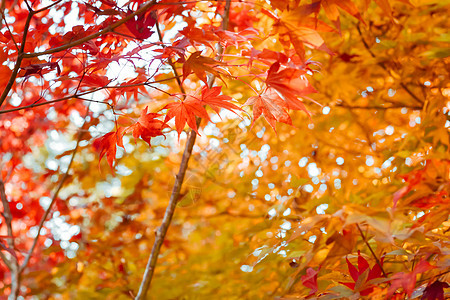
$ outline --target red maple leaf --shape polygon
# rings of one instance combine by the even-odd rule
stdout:
[[[160,53],[162,53],[153,57],[155,59],[159,59],[164,60],[162,59],[172,58],[176,55],[180,57],[184,57],[186,49],[189,44],[187,39],[181,39],[183,40],[178,40],[174,42],[170,45],[166,45],[161,49],[156,49],[152,51]]]
[[[311,295],[315,294],[318,290],[317,277],[319,270],[317,270],[317,271],[312,268],[308,268],[306,271],[306,275],[302,276],[301,275],[302,284],[306,287],[310,288],[311,290],[309,293],[309,295]]]
[[[22,77],[26,77],[35,74],[41,76],[49,72],[50,70],[55,69],[57,70],[57,75],[59,76],[61,72],[60,66],[59,66],[57,62],[48,62],[46,63],[31,64],[29,65],[21,68],[21,70],[18,75],[18,76]]]
[[[161,115],[154,113],[147,113],[147,107],[143,110],[141,115],[136,123],[128,127],[125,131],[132,130],[133,137],[136,139],[140,137],[151,146],[150,142],[151,138],[156,136],[163,135],[162,130],[168,127],[165,123],[160,120],[155,119]]]
[[[382,272],[381,267],[376,263],[371,270],[369,264],[365,258],[361,256],[360,251],[358,251],[358,267],[355,267],[346,257],[346,261],[348,266],[349,272],[351,276],[355,283],[340,283],[346,286],[355,291],[359,291],[360,295],[364,296],[368,295],[372,292],[374,287],[370,284],[366,283],[369,281],[376,278],[381,278]],[[356,285],[361,275],[366,276],[367,272],[367,277],[359,288]],[[383,265],[384,257],[380,261],[381,266]]]
[[[126,22],[125,24],[129,31],[137,38],[143,40],[149,38],[153,33],[150,29],[155,25],[156,21],[156,17],[154,12],[151,12],[146,14],[144,13],[135,16]]]
[[[175,117],[175,126],[179,136],[186,123],[198,134],[196,121],[196,117],[198,117],[210,120],[205,108],[205,105],[209,105],[218,115],[221,108],[229,110],[236,113],[235,110],[243,110],[229,101],[233,99],[225,95],[220,95],[222,86],[216,86],[211,88],[204,86],[201,90],[197,90],[194,95],[188,95],[184,101],[169,103],[162,109],[168,109],[164,123]]]
[[[253,123],[262,114],[275,131],[276,121],[292,125],[292,121],[286,109],[301,110],[310,115],[303,103],[299,98],[316,91],[310,84],[305,76],[305,71],[291,68],[286,68],[280,71],[280,62],[275,62],[270,68],[266,79],[266,83],[268,87],[261,95],[249,98],[244,105],[253,105]]]
[[[124,148],[123,141],[123,136],[126,128],[121,127],[116,131],[107,133],[103,136],[96,139],[93,143],[94,148],[100,153],[99,163],[105,154],[107,161],[113,171],[113,165],[116,155],[116,144],[123,148]]]
[[[391,278],[391,286],[389,287],[387,295],[389,299],[399,287],[402,287],[410,298],[416,285],[416,278],[418,274],[423,273],[427,271],[436,267],[431,265],[425,260],[421,260],[416,266],[412,272],[404,273],[406,272],[401,272],[394,274]]]
[[[303,103],[297,98],[308,95],[308,94],[317,92],[310,84],[305,75],[305,71],[291,68],[286,68],[280,71],[280,62],[276,62],[270,67],[265,83],[266,81],[267,86],[275,89],[283,97],[287,104],[289,109],[302,110],[309,114]]]
[[[425,300],[444,300],[444,288],[449,288],[450,286],[448,283],[439,281],[440,280],[436,280],[436,281],[426,287],[424,291],[422,299]]]
[[[116,131],[108,133],[101,137],[96,139],[93,144],[94,148],[100,153],[100,157],[99,161],[106,155],[108,163],[113,170],[113,165],[116,155],[117,145],[124,148],[123,141],[123,137],[125,133],[131,130],[132,134],[135,139],[140,138],[146,142],[151,146],[150,141],[152,137],[163,135],[162,130],[168,127],[163,121],[157,119],[160,115],[156,113],[147,113],[148,106],[143,111],[137,122],[127,127],[119,127]]]
[[[194,23],[188,22],[188,26],[187,26],[178,33],[184,35],[186,39],[188,39],[192,45],[198,44],[205,45],[213,49],[213,46],[209,42],[218,41],[221,39],[210,29],[206,30],[203,28],[198,28],[194,27]]]
[[[205,85],[201,90],[201,102],[204,104],[208,104],[218,115],[221,107],[231,111],[238,110],[242,111],[242,109],[232,103],[228,102],[233,98],[225,95],[220,95],[222,86],[217,86],[210,88]]]
[[[198,98],[188,95],[183,101],[173,102],[166,105],[163,109],[168,109],[164,122],[166,123],[173,118],[175,118],[175,126],[179,137],[184,128],[186,123],[191,128],[198,134],[196,121],[196,117],[203,118],[209,120],[209,117],[204,106],[202,104]]]

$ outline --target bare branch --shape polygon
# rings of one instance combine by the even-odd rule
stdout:
[[[68,177],[69,177],[69,173],[71,166],[73,162],[79,146],[81,140],[84,133],[81,129],[78,134],[77,142],[72,154],[71,159],[67,167],[67,169],[60,181],[50,203],[41,219],[38,227],[37,234],[33,241],[33,243],[27,254],[23,263],[19,269],[19,275],[23,272],[27,266],[30,260],[39,239],[41,230],[59,194],[59,193]],[[86,115],[84,119],[84,125],[79,129],[83,128],[87,121],[87,116],[89,111],[89,107],[87,107]]]
[[[3,207],[3,212],[2,214],[4,218],[6,223],[8,236],[7,241],[10,248],[14,251],[14,237],[12,227],[12,219],[13,219],[9,205],[9,203],[7,200],[5,190],[5,186],[3,180],[0,179],[0,196]]]
[[[52,3],[47,6],[37,10],[34,13],[36,14],[49,9],[54,6],[61,2],[62,2],[62,0],[58,0],[56,1],[53,3]]]
[[[0,259],[2,259],[2,260],[10,271],[11,271],[13,267],[11,263],[7,257],[3,254],[4,253],[0,251]]]

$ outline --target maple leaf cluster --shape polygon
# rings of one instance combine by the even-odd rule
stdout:
[[[450,188],[448,50],[446,1],[402,0],[221,1],[135,0],[36,1],[0,1],[0,294],[15,298],[133,298],[144,299],[139,286],[143,274],[151,273],[144,263],[150,253],[159,258],[151,296],[158,299],[234,298],[238,299],[295,298],[394,299],[420,297],[431,300],[448,298]],[[190,128],[185,153],[165,145],[178,142],[182,132]],[[95,157],[106,160],[115,177],[99,173]],[[120,147],[132,153],[115,162]],[[127,147],[125,135],[133,136],[137,147]]]
[[[164,128],[170,128],[166,123],[175,117],[175,126],[179,137],[185,126],[186,122],[198,135],[197,122],[197,118],[210,119],[205,107],[207,104],[218,114],[222,108],[233,112],[243,110],[231,102],[232,98],[221,94],[221,87],[217,86],[210,88],[205,86],[194,95],[187,95],[185,99],[167,104],[160,110],[167,110],[164,121],[156,119],[162,115],[155,113],[147,113],[147,106],[143,111],[136,123],[127,127],[119,127],[116,131],[108,133],[94,141],[94,146],[100,154],[100,161],[106,154],[107,161],[112,170],[116,154],[117,145],[124,148],[123,141],[123,135],[132,130],[132,134],[135,139],[140,138],[146,142],[151,146],[151,138],[163,135]]]

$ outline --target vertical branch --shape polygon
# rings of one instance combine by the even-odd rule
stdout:
[[[1,107],[13,85],[14,84],[20,68],[21,66],[22,61],[24,58],[23,53],[24,55],[25,46],[28,32],[30,25],[31,20],[34,15],[34,13],[31,9],[26,19],[25,24],[23,35],[20,47],[15,65],[8,82],[0,97],[0,107]],[[3,14],[4,10],[2,13]]]
[[[5,190],[5,186],[3,180],[0,179],[0,196],[3,207],[3,211],[2,216],[4,217],[7,228],[8,237],[7,240],[9,247],[14,250],[14,239],[12,227],[12,216],[8,201],[7,200]]]
[[[17,257],[15,254],[15,250],[14,237],[12,227],[12,216],[10,208],[6,197],[4,181],[0,178],[0,196],[3,207],[3,215],[7,229],[8,236],[7,240],[8,246],[11,252],[11,260],[10,260],[2,254],[1,257],[9,269],[11,274],[11,290],[10,299],[16,299],[18,295],[20,283],[19,268]]]
[[[89,112],[89,105],[86,111],[86,113],[83,124],[79,130],[77,140],[77,142],[72,154],[71,159],[67,167],[67,169],[60,181],[55,191],[50,203],[40,221],[38,227],[37,234],[33,241],[32,245],[25,257],[24,261],[18,270],[19,284],[20,287],[20,277],[22,273],[23,273],[29,262],[37,245],[40,236],[41,230],[60,192],[65,182],[69,176],[69,172],[72,164],[76,155],[81,140],[84,133],[83,128],[87,121],[87,117]]]
[[[156,232],[155,240],[152,249],[151,253],[146,266],[142,282],[135,300],[145,299],[146,295],[151,283],[159,254],[174,213],[186,172],[196,138],[196,132],[192,129],[189,134],[178,172],[175,181],[170,199],[161,225]],[[231,0],[226,0],[225,9],[222,24],[223,29],[227,29]],[[219,43],[217,56],[221,58],[224,50],[222,46]],[[208,78],[208,86],[211,88],[216,77],[212,76]],[[200,123],[201,119],[197,117],[197,126]],[[178,75],[172,63],[171,66],[175,71],[175,75]]]
[[[0,28],[2,28],[3,22],[2,24],[4,17],[4,13],[6,6],[6,0],[1,0],[0,9]],[[6,21],[5,22],[6,24]]]

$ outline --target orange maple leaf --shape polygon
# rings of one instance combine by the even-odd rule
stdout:
[[[292,121],[289,115],[286,110],[288,106],[285,101],[281,98],[273,88],[268,88],[262,94],[258,96],[250,97],[244,105],[253,105],[253,116],[252,127],[255,121],[262,115],[264,115],[265,119],[274,130],[276,133],[276,122],[280,122],[292,125]]]
[[[196,121],[196,117],[203,118],[209,120],[208,114],[205,108],[200,101],[200,100],[192,96],[188,95],[185,100],[176,102],[169,103],[162,109],[168,109],[164,122],[166,123],[173,118],[175,118],[175,126],[178,133],[178,139],[180,135],[184,128],[186,123],[191,128],[198,134],[197,126]]]
[[[215,60],[211,58],[202,56],[200,50],[191,54],[189,58],[184,62],[183,67],[183,82],[192,71],[195,75],[207,85],[207,81],[206,72],[208,72],[220,79],[221,73],[214,68],[215,66],[224,65],[224,63]]]
[[[270,67],[266,81],[267,86],[273,88],[283,97],[287,104],[287,108],[297,110],[301,110],[309,114],[305,106],[298,98],[308,95],[308,94],[317,92],[310,84],[305,75],[305,71],[296,69],[288,68],[279,71],[280,67],[280,63],[276,62]]]
[[[324,10],[326,15],[332,22],[340,32],[341,31],[340,22],[340,13],[338,8],[340,8],[359,20],[364,24],[365,23],[361,16],[357,7],[352,1],[348,0],[316,0],[315,3],[320,3],[320,4]],[[385,0],[381,0],[381,2],[385,2]]]
[[[273,15],[269,16],[275,20],[273,27],[273,34],[278,34],[280,42],[287,51],[291,44],[302,61],[305,61],[305,53],[304,44],[311,48],[324,51],[332,55],[333,53],[325,44],[323,39],[317,31],[333,31],[333,28],[332,28],[316,18],[308,17],[311,13],[317,12],[318,4],[301,5],[295,9],[284,11],[279,18]]]

